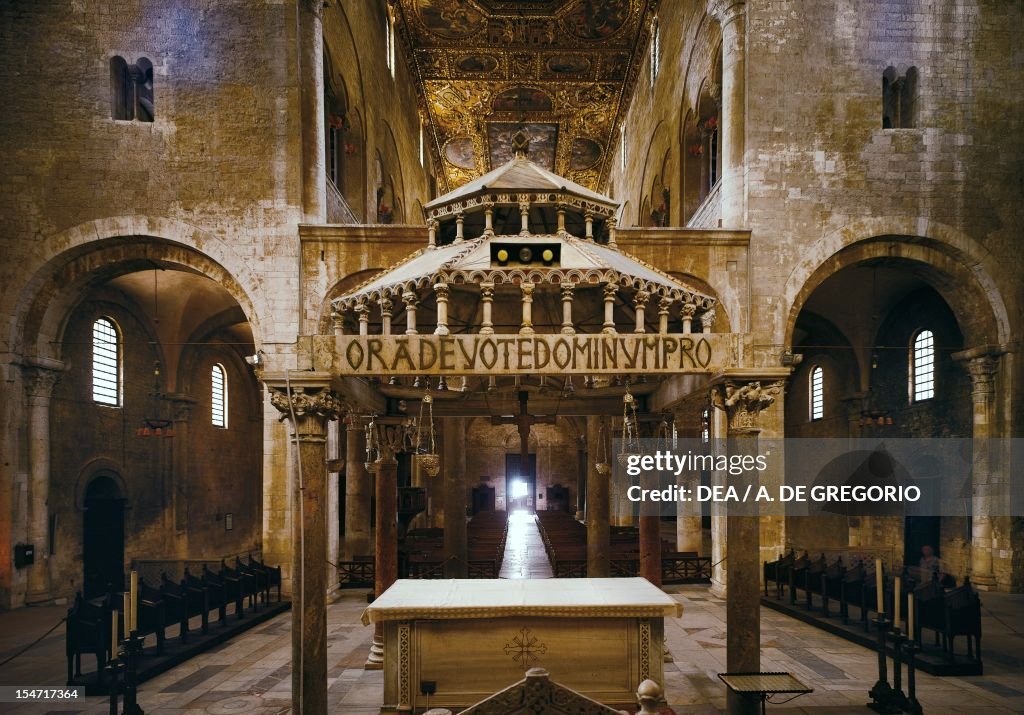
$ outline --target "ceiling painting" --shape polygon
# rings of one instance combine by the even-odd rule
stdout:
[[[646,50],[655,0],[393,0],[399,28],[432,128],[431,134],[446,190],[454,189],[500,165],[512,156],[510,137],[521,127],[531,138],[529,157],[540,165],[597,191],[606,178],[613,140]]]

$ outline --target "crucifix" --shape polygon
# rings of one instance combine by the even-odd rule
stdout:
[[[498,416],[492,417],[492,424],[496,425],[505,424],[517,424],[520,440],[520,468],[521,476],[525,475],[529,465],[529,440],[530,430],[533,424],[556,424],[556,419],[555,415],[537,416],[531,416],[528,411],[529,392],[523,390],[518,393],[519,403],[519,413],[515,416]]]

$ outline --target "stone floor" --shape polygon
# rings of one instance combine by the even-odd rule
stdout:
[[[139,700],[148,715],[227,715],[233,713],[264,715],[288,712],[290,705],[290,615],[284,614],[141,685]],[[867,693],[876,678],[876,654],[773,611],[762,609],[762,669],[791,672],[816,691],[785,705],[768,705],[768,713],[866,713]],[[985,677],[941,678],[920,674],[918,694],[926,713],[1024,713],[1024,595],[985,594],[983,617]],[[718,714],[725,706],[725,689],[716,674],[725,670],[725,602],[712,596],[704,585],[667,588],[684,605],[684,616],[666,623],[667,642],[675,661],[666,665],[666,696],[675,713]],[[360,624],[359,617],[366,603],[366,591],[348,591],[328,609],[328,688],[331,712],[349,715],[376,715],[382,698],[382,672],[363,670],[373,630]],[[0,684],[25,686],[60,685],[64,682],[63,630],[60,626],[37,645],[0,668]],[[63,608],[30,608],[0,614],[0,663],[9,658],[60,620]],[[508,561],[501,574],[507,577],[543,577],[546,560],[533,519],[519,517],[509,526]],[[72,704],[0,705],[0,713],[18,715],[32,713],[101,715],[107,711],[107,701],[99,697]]]
[[[553,573],[551,564],[547,557],[542,538],[536,523],[536,517],[523,511],[515,511],[509,517],[505,551],[499,577],[511,579],[536,578],[553,578]]]

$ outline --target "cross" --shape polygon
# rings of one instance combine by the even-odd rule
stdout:
[[[544,416],[531,416],[528,411],[528,405],[529,393],[524,390],[519,392],[519,414],[513,417],[492,417],[492,424],[496,425],[503,424],[517,424],[520,440],[520,467],[521,473],[525,473],[529,463],[529,438],[531,426],[535,424],[556,424],[556,417],[552,415]]]

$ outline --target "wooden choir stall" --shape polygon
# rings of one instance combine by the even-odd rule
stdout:
[[[522,679],[525,672],[532,667],[544,667],[555,681],[608,705],[633,705],[638,685],[647,678],[663,684],[664,617],[681,617],[682,605],[643,578],[598,578],[590,579],[459,580],[399,580],[364,610],[363,624],[384,623],[384,713],[415,712],[427,704],[420,685],[432,682],[434,691],[428,700],[431,707],[460,708],[469,706]]]

